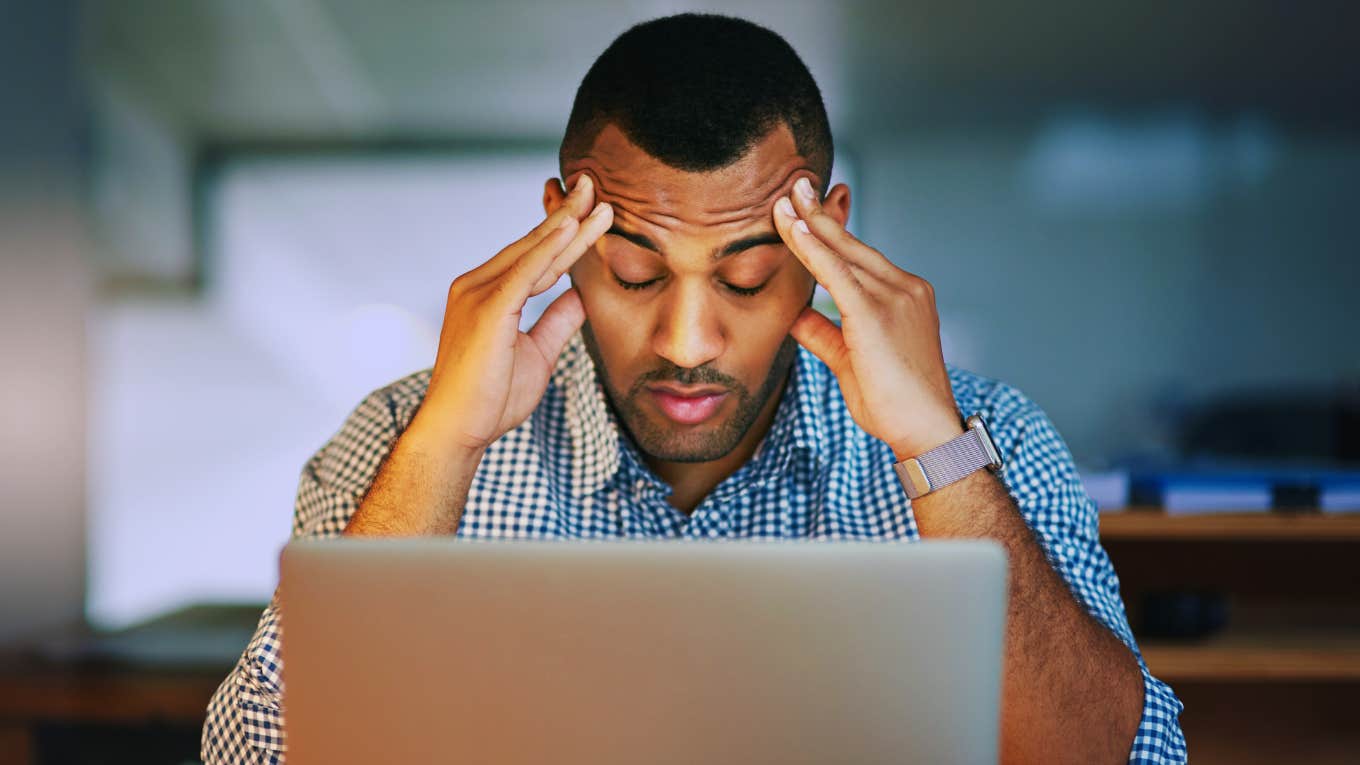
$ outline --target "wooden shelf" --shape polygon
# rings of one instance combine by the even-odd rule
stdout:
[[[1149,594],[1171,591],[1215,592],[1227,598],[1229,627],[1204,640],[1182,641],[1139,636],[1138,643],[1153,675],[1169,683],[1186,706],[1180,720],[1196,765],[1273,765],[1277,763],[1353,763],[1360,735],[1353,710],[1360,704],[1360,591],[1355,560],[1360,552],[1360,514],[1325,514],[1318,512],[1169,515],[1159,508],[1135,507],[1100,514],[1100,535],[1120,575],[1121,590],[1133,624],[1144,624]]]
[[[1170,682],[1179,680],[1208,681],[1360,681],[1360,632],[1349,630],[1295,629],[1281,627],[1270,629],[1230,629],[1219,635],[1194,643],[1150,640],[1139,642],[1152,675]]]
[[[1217,513],[1205,515],[1169,515],[1157,508],[1130,508],[1125,510],[1109,511],[1100,513],[1100,533],[1103,541],[1140,540],[1252,540],[1275,541],[1360,541],[1360,514],[1282,513]]]

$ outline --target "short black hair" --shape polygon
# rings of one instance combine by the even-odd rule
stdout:
[[[789,44],[775,32],[746,20],[721,15],[684,13],[640,23],[624,32],[595,60],[578,88],[559,153],[560,164],[585,155],[604,126],[614,123],[635,145],[668,166],[691,172],[707,172],[733,164],[782,122],[790,129],[797,149],[826,186],[829,182],[834,150],[826,110],[813,76]]]

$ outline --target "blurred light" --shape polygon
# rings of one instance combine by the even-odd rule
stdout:
[[[278,551],[288,535],[298,475],[305,462],[342,424],[346,416],[370,391],[433,364],[448,286],[455,277],[487,260],[542,219],[541,185],[557,173],[555,151],[541,152],[384,154],[361,153],[240,160],[227,165],[207,195],[210,240],[204,295],[126,298],[98,307],[91,319],[92,364],[89,619],[100,626],[121,626],[189,602],[267,601],[276,581]],[[564,281],[525,307],[526,326],[565,285]]]
[[[1114,213],[1132,210],[1166,212],[1194,212],[1204,203],[1210,187],[1209,150],[1203,124],[1189,116],[1172,116],[1135,122],[1121,122],[1092,115],[1064,115],[1051,120],[1040,132],[1025,166],[1025,180],[1035,205],[1050,213]]]
[[[369,393],[367,380],[396,380],[416,370],[432,365],[438,347],[438,329],[406,308],[391,304],[367,304],[352,310],[344,320],[345,359],[348,363],[348,372],[334,377],[328,382],[327,399],[352,404]]]
[[[1202,212],[1214,195],[1239,185],[1260,183],[1271,170],[1274,160],[1274,141],[1264,121],[1245,117],[1216,130],[1205,119],[1185,112],[1123,120],[1087,113],[1067,113],[1054,117],[1043,126],[1022,166],[1022,183],[1031,202],[1042,212],[1061,215],[1190,214]]]

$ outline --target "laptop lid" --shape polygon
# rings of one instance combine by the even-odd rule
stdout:
[[[290,763],[452,762],[469,763],[996,763],[1006,582],[1004,553],[997,544],[982,541],[872,542],[477,542],[447,539],[393,540],[295,540],[284,550],[281,567],[285,721]]]

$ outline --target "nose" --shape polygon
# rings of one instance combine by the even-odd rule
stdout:
[[[709,302],[713,297],[705,285],[697,283],[685,283],[681,281],[665,296],[653,339],[653,352],[678,366],[686,369],[698,367],[721,356],[725,348],[724,328]]]

